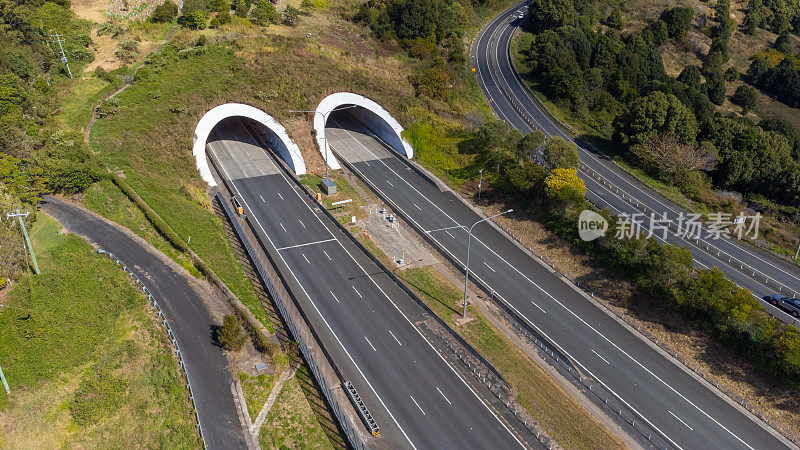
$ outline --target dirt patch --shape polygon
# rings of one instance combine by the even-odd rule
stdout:
[[[87,65],[86,70],[88,72],[92,71],[99,67],[101,67],[107,71],[113,70],[121,66],[122,62],[115,54],[117,48],[118,42],[109,35],[99,35],[96,29],[92,29],[91,35],[93,42],[91,47],[95,57],[93,61]]]
[[[78,17],[95,22],[102,22],[107,20],[106,11],[110,3],[110,0],[73,0],[71,3],[71,8]]]
[[[437,260],[418,240],[415,235],[406,224],[400,224],[396,219],[393,223],[386,218],[392,213],[384,208],[385,213],[380,213],[381,206],[375,204],[366,206],[369,217],[358,221],[357,225],[365,229],[369,234],[370,238],[374,239],[379,247],[394,261],[396,267],[410,268],[436,264]]]

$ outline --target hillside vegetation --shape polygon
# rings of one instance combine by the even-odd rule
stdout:
[[[537,89],[559,108],[559,114],[578,127],[589,140],[634,167],[643,178],[678,188],[665,192],[683,204],[686,197],[702,212],[720,210],[729,213],[760,211],[769,217],[763,222],[762,235],[777,244],[777,251],[787,253],[793,249],[800,226],[800,113],[797,102],[800,95],[800,76],[798,62],[800,15],[790,3],[752,1],[743,11],[733,9],[730,0],[720,0],[711,5],[692,1],[668,8],[645,2],[535,0],[518,44],[522,69]],[[768,27],[775,35],[758,27]]]

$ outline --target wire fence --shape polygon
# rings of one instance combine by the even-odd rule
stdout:
[[[294,339],[299,345],[300,349],[352,447],[358,450],[365,449],[367,445],[367,440],[357,429],[352,415],[345,412],[346,408],[344,404],[349,404],[349,399],[345,396],[341,387],[342,381],[321,350],[322,346],[312,333],[299,310],[291,302],[289,292],[286,290],[277,273],[264,267],[259,256],[239,222],[237,216],[232,210],[228,202],[221,193],[217,193],[216,198],[233,227],[234,231],[241,241],[259,276],[266,286]],[[250,213],[244,219],[249,223]],[[266,257],[270,257],[268,249]]]
[[[130,278],[137,283],[147,297],[149,302],[157,311],[158,315],[170,338],[180,367],[186,378],[191,401],[197,425],[196,425],[205,449],[207,447],[193,392],[191,381],[184,362],[178,341],[158,301],[152,294],[149,289],[142,281],[136,273],[132,270],[122,261],[113,254],[98,248],[97,253],[106,255],[117,263]]]

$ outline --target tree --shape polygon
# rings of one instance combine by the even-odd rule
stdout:
[[[150,22],[161,23],[170,22],[177,16],[178,12],[178,7],[172,0],[168,0],[163,3],[155,8],[154,9],[150,17]]]
[[[659,19],[666,23],[669,37],[672,39],[676,39],[681,40],[685,39],[691,24],[694,14],[691,8],[685,7],[673,7],[673,8],[665,10],[661,14]]]
[[[699,145],[688,145],[680,143],[671,133],[661,133],[648,140],[645,144],[632,147],[632,152],[641,166],[650,172],[674,184],[679,184],[692,172],[700,170],[707,171],[713,170],[717,162],[716,149],[711,144]]]
[[[766,59],[762,57],[756,57],[751,63],[746,73],[751,83],[758,84],[762,76],[766,73],[768,69],[768,65]]]
[[[619,7],[615,7],[606,19],[605,23],[608,27],[620,30],[623,26],[623,23],[621,11]]]
[[[280,16],[272,3],[268,0],[260,0],[250,14],[251,16],[251,22],[257,25],[265,27],[272,23],[278,23],[278,21]]]
[[[726,92],[724,79],[720,73],[715,73],[707,79],[705,86],[707,95],[710,101],[719,107],[723,104],[726,97]]]
[[[755,106],[757,98],[757,92],[752,86],[746,85],[740,85],[736,90],[731,100],[735,104],[742,108],[742,115],[745,115]]]
[[[614,120],[614,132],[613,139],[627,148],[634,145],[641,145],[660,133],[671,133],[678,142],[685,144],[695,144],[698,128],[694,114],[674,95],[657,91],[634,101],[621,113]]]
[[[283,13],[282,23],[289,26],[296,27],[299,23],[299,18],[300,10],[291,5],[287,5]]]
[[[533,0],[529,5],[529,12],[526,17],[525,28],[537,34],[545,30],[558,28],[565,25],[571,24],[575,17],[575,12],[574,5],[572,0]]]
[[[418,93],[435,99],[446,100],[452,81],[446,64],[436,64],[428,69],[418,76],[414,77],[414,83]]]
[[[545,141],[545,134],[540,130],[535,130],[522,137],[517,143],[515,148],[515,152],[518,162],[520,162],[532,156]]]
[[[791,39],[787,30],[785,30],[778,35],[778,36],[772,46],[779,51],[787,55],[792,54],[792,46]]]
[[[556,168],[551,171],[544,181],[546,195],[553,203],[561,205],[578,204],[584,201],[586,190],[583,180],[578,177],[576,169],[568,168]]]
[[[232,20],[232,17],[228,11],[224,11],[217,14],[216,18],[221,25],[229,24]]]
[[[700,89],[702,83],[701,70],[699,66],[693,65],[685,66],[677,78],[677,81],[681,82],[687,85],[696,89]]]
[[[736,81],[739,79],[740,75],[738,71],[735,66],[730,66],[724,73],[724,80],[727,81]]]
[[[580,164],[580,160],[577,147],[573,142],[569,142],[558,136],[550,137],[546,142],[543,154],[545,161],[552,167],[565,169],[569,168],[576,169]]]
[[[238,351],[243,347],[246,341],[246,337],[238,321],[234,315],[225,314],[223,318],[223,325],[216,330],[216,339],[223,348],[230,351]]]
[[[192,29],[203,30],[206,26],[206,21],[207,19],[205,11],[197,10],[190,13],[184,15],[179,18],[179,22],[183,26]]]

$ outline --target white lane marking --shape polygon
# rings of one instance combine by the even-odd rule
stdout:
[[[356,286],[351,286],[358,296],[363,299],[363,297],[358,291],[355,287]]]
[[[288,232],[287,231],[283,224],[281,222],[280,225],[284,232]]]
[[[452,404],[442,391],[437,386],[437,390],[447,402],[448,404],[452,406]]]
[[[302,228],[306,228],[306,227],[302,221],[303,220],[298,219],[299,223],[304,227]]]
[[[473,395],[478,401],[507,432],[520,447],[526,448],[520,440],[460,375],[444,358],[436,349],[431,342],[424,337],[421,332],[366,270],[353,256],[340,240],[336,239],[342,249],[370,280],[374,285],[394,307],[397,312],[404,318],[406,322],[429,347],[432,351],[453,374]],[[330,325],[325,318],[302,284],[299,285],[313,307],[349,358],[358,370],[391,418],[401,431],[414,450],[416,447],[400,424],[364,374],[358,366],[337,335],[333,331]],[[313,214],[315,213],[299,193],[293,190],[306,208]],[[325,228],[331,236],[335,236],[321,218],[315,215],[317,219]],[[288,185],[292,185],[281,170],[277,171]],[[300,284],[295,273],[290,269],[293,277]],[[266,232],[259,221],[259,226],[265,235]],[[267,234],[268,239],[274,248],[274,244]],[[281,254],[282,261],[288,265]],[[245,130],[251,135],[250,130]]]
[[[337,303],[341,303],[340,302],[333,292],[329,290],[329,292],[336,301]]]
[[[362,377],[381,404],[413,449],[417,448],[411,439],[405,431],[372,384],[355,361],[355,360],[340,339],[333,330],[331,326],[316,304],[306,290],[294,272],[289,268],[291,274],[327,328],[334,337],[339,345]],[[502,424],[499,419],[494,413],[472,389],[444,359],[428,341],[424,339],[421,333],[392,301],[393,306],[401,313],[408,323],[423,339],[440,358],[473,394],[496,419]],[[223,164],[220,164],[226,177],[231,181],[236,192],[242,199],[247,209],[252,212],[249,206],[225,168]],[[262,232],[273,247],[277,248],[269,236],[260,221],[256,220]],[[511,432],[507,427],[503,424],[506,429],[522,447],[522,444]],[[282,254],[278,253],[282,261],[288,268],[289,266]],[[279,172],[286,183],[290,184],[289,180],[286,179],[282,172]],[[355,260],[344,247],[341,243],[339,243],[352,259]],[[365,274],[368,273],[356,262]],[[307,204],[303,202],[309,210],[313,212]],[[392,300],[384,293],[387,299]],[[302,202],[302,197],[294,191],[299,196]],[[330,231],[326,228],[331,235],[334,236]],[[324,224],[320,218],[320,223]],[[247,130],[248,134],[253,135]]]
[[[303,258],[307,261],[306,262],[310,264],[310,262],[304,253],[302,253]]]
[[[607,364],[610,365],[610,363],[597,352],[593,349],[590,349],[592,352]]]
[[[427,415],[426,414],[424,411],[413,397],[414,396],[409,395],[409,396],[414,403],[422,413],[423,415]]]
[[[389,334],[393,335],[392,336],[399,345],[402,346],[402,344],[398,339],[393,333],[391,330],[388,330]]]
[[[281,199],[282,200],[284,199],[280,192],[277,193],[277,194]]]
[[[493,271],[491,272],[495,272],[497,271],[490,266],[484,261],[483,260],[483,264],[491,270]]]
[[[264,202],[265,204],[265,201],[262,195],[259,195],[259,196],[263,203]]]
[[[415,203],[413,203],[415,207],[419,210],[421,210],[421,208]]]
[[[469,390],[478,401],[495,419],[509,434],[520,447],[527,448],[520,440],[498,416],[487,404],[464,379],[444,358],[436,349],[430,341],[427,340],[421,332],[397,305],[392,299],[358,262],[342,243],[340,241],[339,244],[342,248],[376,287],[392,305],[395,309],[405,319],[408,324],[427,345],[432,349],[434,354],[439,357],[442,362],[465,387]],[[390,414],[391,417],[401,430],[406,438],[413,447],[416,448],[408,436],[399,424],[394,416]],[[383,401],[379,398],[383,407],[388,409]],[[374,388],[370,385],[374,393],[375,392]],[[359,174],[364,178],[362,174],[358,171]],[[306,207],[310,208],[306,203]],[[312,305],[317,306],[312,303]]]
[[[744,443],[740,438],[734,434],[676,390],[659,378],[651,371],[645,367],[601,334],[555,298],[536,283],[512,265],[506,261],[495,252],[476,238],[476,240],[488,248],[497,257],[507,264],[530,283],[561,306],[570,314],[577,319],[619,350],[639,366],[657,379],[668,388],[697,409],[728,432],[739,440]],[[560,350],[576,363],[619,399],[625,405],[632,410],[660,434],[666,438],[675,448],[682,449],[678,444],[656,426],[613,390],[598,377],[571,355],[562,348],[542,330],[538,327],[511,303],[496,292],[499,299],[513,310],[538,332],[555,345]],[[403,178],[397,175],[384,161],[378,160],[385,165],[388,170],[394,173],[412,189],[428,201],[445,216],[457,224],[455,220],[435,204],[421,194],[416,188]],[[432,239],[456,260],[463,264],[463,261],[439,241],[431,234]],[[388,201],[393,205],[421,229],[424,229],[407,213],[394,202],[390,200]],[[473,276],[485,285],[491,287],[488,283],[481,279],[479,275],[474,273]],[[355,167],[354,170],[364,179],[369,179]],[[379,188],[374,188],[386,199],[390,199]],[[368,148],[364,146],[366,151],[375,156]],[[514,436],[515,440],[521,445],[523,444]],[[490,408],[484,404],[487,409]],[[462,382],[466,383],[462,378]],[[507,427],[505,428],[511,433]],[[498,421],[501,421],[496,417]],[[348,134],[352,135],[347,131]]]
[[[364,337],[366,341],[370,346],[373,350],[373,351],[377,352],[376,348],[375,348],[366,336]]]
[[[315,241],[283,247],[275,249],[279,251],[289,249],[306,246],[334,241],[337,239],[332,238],[331,239],[327,239],[318,241]]]
[[[394,185],[388,180],[385,181],[391,186],[394,187]]]
[[[323,252],[325,255],[329,260],[330,261],[332,261],[331,257],[329,256],[325,250],[323,250]]]
[[[455,238],[449,231],[445,231],[445,233],[449,235],[451,238],[455,239]]]
[[[686,422],[681,419],[671,411],[668,410],[669,415],[670,414],[676,419],[688,428],[693,431],[694,431],[692,427],[687,424]]]
[[[530,302],[544,313],[546,313],[546,311],[533,301]]]
[[[628,358],[636,365],[660,382],[664,386],[693,407],[699,412],[750,449],[754,448],[748,444],[737,435],[669,384],[644,365],[589,324],[574,312],[522,272],[499,255],[492,249],[480,240],[481,239],[475,239],[485,247],[498,258],[503,261],[516,272],[547,296],[562,307],[565,311],[593,331],[610,345]],[[393,171],[385,162],[379,159],[380,162],[390,171],[394,173],[412,189],[421,195],[421,193],[412,185]],[[531,324],[533,323],[520,312],[509,302],[497,294],[501,299],[527,321]],[[649,425],[653,427],[661,434],[667,437],[675,447],[681,448],[677,444],[664,433],[657,429],[650,421],[645,419]],[[457,222],[445,212],[426,197],[422,196],[437,209],[457,224]],[[627,406],[635,411],[637,415],[644,417],[616,393],[614,394],[623,401]],[[411,217],[395,204],[395,207],[416,223]],[[461,259],[453,254],[446,247],[443,246],[457,261]],[[491,286],[475,274],[474,276],[485,285]],[[575,361],[582,366],[577,360],[562,349],[562,351]],[[367,151],[374,155],[368,148],[364,146]],[[600,381],[598,377],[592,375],[596,380]],[[385,198],[389,197],[379,191]],[[363,178],[367,178],[363,174],[359,173]],[[556,342],[551,339],[545,335],[552,342]],[[440,246],[442,244],[437,241]],[[436,241],[435,237],[431,236]]]

